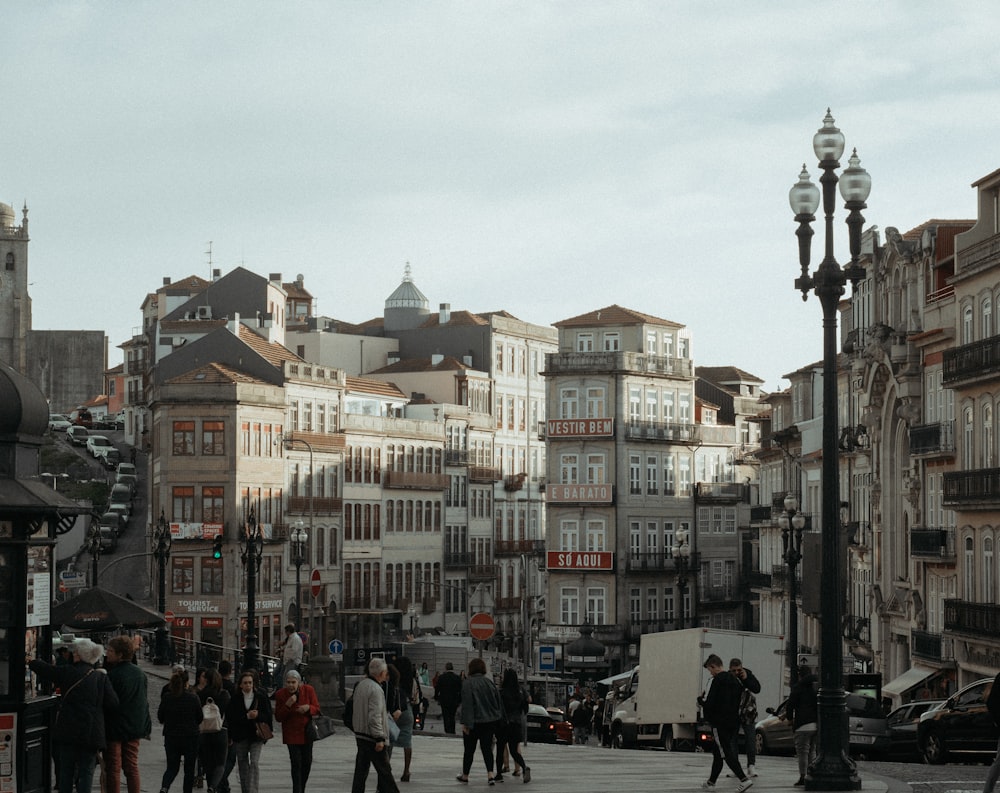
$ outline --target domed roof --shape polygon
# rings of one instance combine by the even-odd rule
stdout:
[[[385,301],[385,308],[412,308],[429,310],[429,301],[413,282],[410,265],[406,264],[403,281]]]
[[[2,202],[0,202],[0,228],[4,227],[13,226],[15,221],[15,214],[12,206]]]
[[[571,659],[578,659],[581,663],[603,662],[606,649],[603,643],[593,637],[593,628],[590,624],[586,623],[579,627],[580,638],[568,643],[564,649],[564,656],[568,664]]]
[[[48,404],[43,394],[36,385],[7,364],[0,362],[0,440],[13,440],[27,436],[34,436],[40,439],[48,425]]]

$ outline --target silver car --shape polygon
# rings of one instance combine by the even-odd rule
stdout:
[[[849,747],[852,755],[871,757],[886,754],[890,745],[886,719],[877,700],[854,693],[847,693],[847,704],[849,731]],[[756,746],[759,754],[794,754],[793,732],[791,724],[786,717],[786,702],[782,702],[778,708],[767,708],[768,717],[757,722],[755,729]]]

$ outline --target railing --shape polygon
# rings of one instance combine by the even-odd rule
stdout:
[[[447,567],[465,567],[472,563],[473,556],[471,552],[464,551],[460,552],[454,551],[446,551],[444,555],[444,565]]]
[[[993,506],[1000,501],[1000,468],[954,472],[946,472],[944,476],[943,501],[946,506],[964,506],[969,507],[979,504],[986,506]]]
[[[702,587],[699,593],[699,601],[702,603],[725,603],[733,601],[741,597],[738,593],[736,587],[732,585],[716,586]]]
[[[469,471],[469,481],[477,483],[492,483],[500,480],[501,476],[499,468],[486,466],[470,466]]]
[[[997,635],[1000,631],[1000,606],[993,604],[983,604],[954,599],[947,599],[944,604],[945,621],[944,630],[977,635]]]
[[[522,553],[535,555],[544,553],[545,549],[545,540],[497,540],[494,545],[494,551],[495,555],[518,555]]]
[[[695,486],[696,499],[700,501],[744,501],[748,494],[748,488],[741,483],[698,482]]]
[[[391,469],[385,469],[383,476],[383,486],[387,488],[400,488],[424,490],[447,490],[449,486],[449,479],[447,475],[431,473],[406,471],[399,471]]]
[[[627,624],[626,633],[629,639],[639,639],[643,634],[661,632],[675,628],[676,624],[674,620],[657,619],[648,619],[646,620],[633,621]]]
[[[308,431],[290,431],[285,434],[284,439],[288,444],[296,441],[303,442],[316,453],[325,452],[336,452],[343,451],[346,447],[346,435],[342,433],[333,434]]]
[[[481,580],[492,579],[496,577],[497,569],[495,563],[489,564],[478,564],[470,565],[467,572],[469,579],[477,579]]]
[[[469,452],[466,450],[458,450],[446,449],[444,455],[444,461],[446,466],[464,466],[468,464],[469,458]]]
[[[916,630],[911,630],[911,652],[915,656],[935,661],[941,661],[946,660],[943,653],[944,643],[942,634]]]
[[[911,555],[917,557],[941,559],[954,559],[956,554],[955,543],[955,533],[953,529],[947,528],[913,528],[910,533],[911,540],[910,545]]]
[[[914,455],[922,455],[946,453],[954,453],[955,449],[954,430],[954,421],[935,423],[915,426],[910,429],[909,435],[910,453]]]
[[[943,384],[947,386],[968,380],[992,379],[1000,370],[1000,336],[994,336],[989,338],[969,343],[953,349],[945,350],[943,360]]]
[[[750,571],[745,578],[747,585],[752,588],[769,589],[773,587],[773,578],[772,574],[758,571]]]
[[[769,522],[773,519],[774,509],[772,506],[752,506],[750,509],[750,519],[751,523],[760,523]]]
[[[287,500],[286,513],[308,515],[311,508],[315,515],[338,515],[342,513],[343,507],[343,498],[313,496],[311,504],[309,496],[288,496]]]
[[[689,442],[699,440],[699,427],[693,424],[665,422],[639,421],[627,421],[625,425],[625,436],[627,440],[643,440]]]
[[[546,359],[546,371],[554,373],[626,371],[633,372],[667,374],[691,378],[693,370],[691,359],[651,355],[635,352],[615,351],[613,352],[566,352],[547,354]]]
[[[383,609],[394,607],[394,602],[384,595],[364,595],[362,596],[345,596],[343,599],[343,608],[354,610]]]
[[[668,551],[659,552],[630,552],[626,562],[627,570],[634,572],[650,571],[654,572],[661,571],[676,571],[676,561]]]

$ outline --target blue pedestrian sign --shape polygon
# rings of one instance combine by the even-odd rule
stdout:
[[[329,650],[330,654],[337,655],[342,654],[344,650],[344,646],[342,642],[337,639],[332,639],[329,644]]]
[[[555,646],[539,646],[539,664],[538,668],[540,672],[556,671]]]

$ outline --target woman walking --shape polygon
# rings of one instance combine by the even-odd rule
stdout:
[[[265,739],[260,734],[258,725],[264,725],[269,736],[272,725],[272,714],[270,702],[265,691],[258,687],[256,673],[252,671],[245,671],[240,676],[237,695],[231,699],[226,716],[230,742],[235,750],[240,779],[242,793],[258,793],[259,783],[259,758]]]
[[[292,781],[292,793],[304,793],[312,765],[313,743],[306,738],[306,728],[313,716],[321,712],[317,696],[313,687],[302,682],[300,673],[293,669],[285,673],[285,685],[275,693],[275,717],[282,725],[282,739],[287,748],[289,756]]]
[[[223,688],[221,674],[215,669],[206,669],[203,676],[204,684],[196,689],[196,693],[203,707],[211,701],[218,709],[221,723],[217,725],[208,725],[202,722],[199,745],[200,773],[204,775],[210,793],[214,793],[218,789],[223,773],[228,753],[229,739],[224,720],[231,698],[229,693]]]
[[[464,746],[463,765],[462,773],[456,778],[459,782],[468,783],[468,776],[472,766],[476,746],[478,743],[486,767],[489,785],[495,785],[493,742],[498,725],[503,715],[499,692],[492,680],[486,676],[486,665],[482,658],[473,658],[468,665],[469,676],[463,680],[460,711]]]
[[[158,706],[157,719],[163,726],[164,744],[166,756],[166,766],[161,783],[160,793],[167,793],[179,770],[182,760],[184,767],[182,786],[183,793],[192,793],[199,745],[200,725],[203,717],[201,703],[195,693],[188,688],[187,674],[183,671],[174,671]]]
[[[527,695],[520,686],[516,672],[512,669],[507,669],[504,674],[500,690],[501,701],[506,720],[500,724],[497,736],[496,763],[498,772],[495,778],[499,783],[504,780],[501,772],[504,750],[506,749],[514,763],[514,775],[518,776],[518,766],[523,773],[523,783],[529,783],[531,779],[530,769],[526,765],[523,757],[519,750],[519,745],[523,740],[521,714],[527,711]]]
[[[412,758],[412,742],[414,723],[414,703],[419,706],[420,696],[420,686],[417,680],[416,671],[411,661],[406,656],[402,656],[397,659],[396,664],[399,674],[398,688],[399,692],[401,715],[396,719],[399,730],[399,734],[393,745],[402,749],[404,756],[404,766],[400,781],[405,782],[410,782],[410,769]]]

